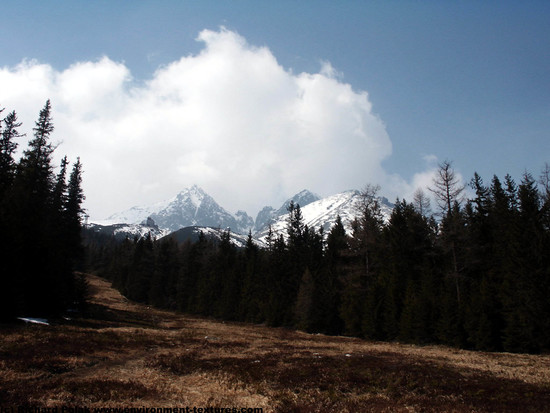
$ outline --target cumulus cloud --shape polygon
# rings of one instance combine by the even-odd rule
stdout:
[[[168,198],[187,187],[198,183],[223,206],[233,211],[244,209],[253,216],[263,205],[275,205],[304,188],[326,195],[352,188],[361,188],[367,183],[379,183],[390,197],[413,192],[416,184],[426,178],[419,175],[409,184],[399,176],[388,174],[380,164],[392,153],[392,145],[384,124],[374,112],[367,92],[354,90],[328,62],[323,62],[319,73],[295,73],[281,66],[268,48],[249,45],[239,34],[222,28],[218,31],[203,30],[196,39],[205,45],[200,53],[184,57],[158,69],[146,82],[133,81],[129,67],[105,57],[93,62],[79,62],[61,71],[35,61],[25,61],[16,67],[0,69],[1,104],[9,110],[17,111],[26,131],[30,132],[39,111],[48,97],[52,101],[55,130],[53,139],[61,141],[57,156],[81,157],[84,167],[84,188],[87,198],[85,206],[93,218],[100,219],[123,209]]]

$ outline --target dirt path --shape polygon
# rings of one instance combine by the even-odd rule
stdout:
[[[481,353],[436,346],[423,347],[393,343],[370,342],[353,338],[312,335],[285,329],[236,323],[226,323],[182,315],[130,302],[113,289],[107,281],[89,275],[91,317],[51,326],[3,326],[0,338],[0,407],[33,404],[44,407],[67,405],[93,407],[199,407],[262,408],[264,412],[367,411],[452,411],[460,412],[507,411],[550,411],[550,356],[520,355],[501,353]]]

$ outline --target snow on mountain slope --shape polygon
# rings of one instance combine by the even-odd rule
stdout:
[[[286,200],[280,208],[276,210],[270,206],[266,206],[258,213],[254,227],[255,232],[260,232],[268,228],[269,224],[277,221],[278,217],[288,214],[288,208],[291,201],[296,205],[300,205],[301,208],[311,203],[322,199],[318,195],[307,190],[303,190]]]
[[[350,235],[352,231],[351,224],[355,218],[359,215],[359,207],[361,200],[361,195],[359,191],[355,190],[350,190],[324,198],[308,204],[301,208],[304,224],[317,232],[321,226],[327,234],[334,224],[338,215],[340,216],[346,230]],[[286,238],[286,233],[288,218],[288,213],[279,216],[271,226],[273,232],[277,237],[280,233]],[[384,198],[380,198],[380,202],[383,218],[387,221],[394,206]],[[255,237],[264,243],[270,227],[267,227],[256,233]]]
[[[118,224],[104,225],[96,223],[86,224],[85,228],[90,231],[107,235],[112,236],[119,240],[123,240],[125,238],[132,240],[135,238],[139,239],[150,235],[153,240],[158,239],[168,235],[171,231],[160,229],[155,225],[147,225],[146,223],[140,224]]]
[[[127,210],[111,215],[107,219],[97,222],[103,224],[108,225],[125,223],[130,224],[138,224],[144,221],[153,214],[166,208],[172,202],[177,198],[175,196],[174,198],[156,203],[151,205],[143,206],[135,206]]]
[[[165,238],[170,238],[180,243],[186,242],[187,241],[194,242],[198,241],[201,233],[207,238],[216,242],[220,242],[224,233],[224,229],[197,226],[190,226],[168,234]],[[243,248],[247,245],[248,235],[244,235],[231,232],[229,234],[229,239],[231,243],[238,248]],[[253,239],[254,244],[262,248],[266,246],[263,243]]]
[[[147,206],[137,206],[125,211],[110,216],[107,221],[115,223],[140,224],[150,216],[161,229],[171,231],[176,231],[183,227],[194,226],[217,227],[224,229],[229,228],[236,233],[247,233],[253,226],[252,218],[242,211],[234,215],[222,208],[214,199],[198,186],[195,185],[182,191],[171,199]]]
[[[236,241],[236,245],[243,241],[250,230],[254,229],[254,239],[260,244],[265,243],[270,223],[274,235],[282,234],[286,238],[288,214],[287,208],[291,200],[300,205],[305,224],[311,229],[318,231],[321,226],[328,234],[339,214],[348,234],[352,232],[351,223],[360,212],[361,194],[358,190],[345,191],[322,199],[310,191],[304,190],[289,199],[277,210],[271,207],[266,207],[258,213],[256,224],[246,212],[238,211],[234,216],[217,204],[215,200],[196,185],[182,191],[172,199],[146,206],[135,207],[109,217],[109,222],[102,222],[104,230],[120,237],[122,234],[141,237],[150,232],[154,239],[183,228],[194,227],[207,227],[222,230],[230,229],[231,234],[243,236],[243,240]],[[394,206],[384,198],[379,198],[383,217],[387,221]],[[148,218],[152,219],[157,229],[153,232],[147,222]]]

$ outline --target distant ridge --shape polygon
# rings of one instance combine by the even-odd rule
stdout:
[[[179,240],[194,240],[201,231],[212,237],[219,238],[222,231],[229,230],[233,241],[236,245],[244,245],[249,231],[258,245],[264,245],[270,226],[275,236],[281,234],[285,238],[288,216],[288,207],[291,201],[300,206],[305,224],[311,229],[317,231],[322,227],[325,233],[329,232],[339,215],[347,232],[351,234],[352,230],[351,225],[355,217],[359,215],[359,207],[361,199],[361,191],[353,190],[346,191],[323,198],[308,190],[303,190],[287,200],[277,209],[267,205],[258,213],[255,222],[246,212],[242,211],[232,214],[222,207],[209,195],[196,184],[185,189],[171,199],[146,206],[137,206],[110,216],[107,222],[88,225],[93,231],[124,238],[143,237],[149,233],[155,240],[177,232],[172,238]],[[389,219],[393,206],[386,198],[379,198],[382,213],[385,220]]]
[[[151,217],[159,228],[172,232],[190,226],[218,227],[223,229],[228,228],[237,233],[246,233],[253,228],[253,220],[243,211],[239,211],[234,215],[223,208],[209,195],[200,187],[195,185],[183,190],[171,199],[147,206],[137,206],[113,215],[107,219],[112,223],[138,224]]]
[[[328,233],[336,221],[338,215],[340,217],[346,230],[350,235],[352,231],[351,225],[353,221],[359,214],[359,208],[362,198],[360,191],[356,190],[349,190],[317,200],[300,207],[305,224],[311,229],[318,230],[322,227],[326,234]],[[286,232],[288,216],[288,212],[278,216],[271,224],[272,233],[276,235],[282,234],[286,238]],[[383,218],[388,221],[394,206],[386,198],[379,198]],[[255,233],[255,238],[263,242],[267,236],[269,231],[269,224]]]

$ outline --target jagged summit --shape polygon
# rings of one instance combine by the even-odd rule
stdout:
[[[234,215],[230,213],[219,205],[213,198],[197,185],[184,189],[171,199],[147,206],[137,206],[111,216],[107,220],[113,223],[139,224],[148,218],[152,218],[159,228],[171,231],[176,231],[187,226],[203,226],[224,228],[230,228],[233,232],[245,233],[252,228],[253,224],[252,220],[243,210]]]
[[[356,190],[350,190],[316,200],[305,205],[300,204],[301,211],[304,222],[311,229],[318,230],[321,226],[327,234],[336,220],[337,216],[340,216],[347,232],[351,234],[351,224],[355,217],[359,215],[359,210],[362,198],[360,192]],[[274,234],[282,234],[285,238],[288,219],[288,213],[285,209],[285,213],[279,215],[271,221],[271,228]],[[385,198],[380,198],[381,210],[384,219],[388,220],[394,206]],[[256,232],[255,238],[261,241],[265,240],[269,230],[269,225],[267,225]]]
[[[313,202],[320,200],[320,196],[308,190],[304,189],[287,200],[283,204],[279,209],[275,210],[273,207],[269,206],[264,207],[258,214],[255,222],[254,231],[259,232],[265,229],[279,217],[287,214],[290,203],[298,204],[301,208]]]
[[[113,231],[139,235],[150,232],[157,237],[189,227],[195,227],[195,232],[202,228],[229,230],[236,235],[246,235],[251,232],[260,245],[268,233],[270,224],[274,233],[286,235],[288,208],[291,201],[300,205],[304,222],[309,228],[317,230],[322,226],[327,234],[339,214],[348,232],[351,232],[351,222],[359,214],[358,205],[361,200],[361,193],[355,189],[322,198],[308,190],[303,190],[287,200],[277,209],[270,206],[264,207],[258,214],[255,222],[246,212],[241,210],[232,214],[223,208],[199,186],[194,185],[183,190],[171,199],[146,206],[137,206],[113,215],[109,219]],[[389,218],[393,205],[384,198],[379,198],[385,220]]]
[[[311,203],[320,200],[321,198],[320,196],[308,190],[304,189],[287,200],[277,211],[277,215],[283,215],[287,213],[291,200],[295,205],[299,205],[302,208]]]

